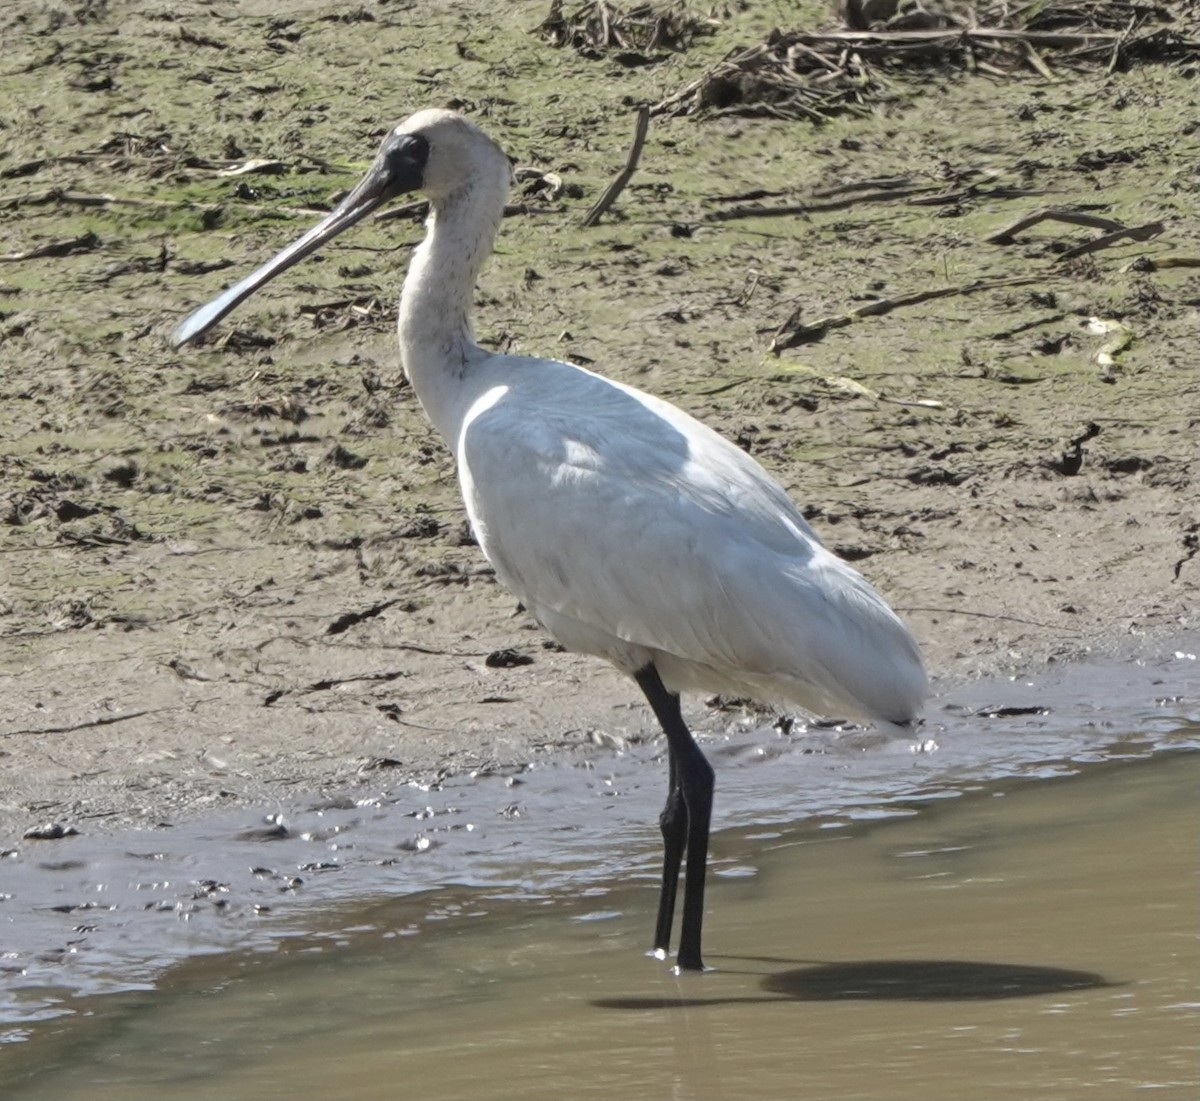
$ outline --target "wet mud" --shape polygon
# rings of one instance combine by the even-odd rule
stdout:
[[[363,169],[386,125],[418,106],[453,103],[484,121],[525,170],[477,303],[479,336],[488,347],[570,357],[677,402],[749,449],[797,496],[824,538],[868,575],[915,627],[936,677],[948,681],[1106,651],[1189,625],[1196,605],[1195,336],[1200,278],[1185,262],[1200,252],[1192,59],[1138,59],[1123,72],[968,74],[954,67],[897,81],[904,94],[822,123],[720,114],[654,117],[635,177],[597,227],[581,229],[581,217],[625,161],[636,102],[658,102],[772,27],[821,28],[832,16],[816,6],[756,3],[718,14],[712,31],[640,64],[553,46],[541,30],[545,4],[174,4],[111,2],[5,8],[0,216],[0,567],[0,825],[11,840],[49,819],[80,829],[160,821],[318,787],[333,792],[388,770],[408,778],[529,760],[539,752],[646,729],[634,688],[593,663],[559,653],[497,584],[465,528],[450,459],[417,408],[396,367],[392,309],[409,247],[421,232],[413,216],[380,219],[246,305],[203,351],[170,352],[164,338],[187,311],[292,239]],[[1049,206],[1164,227],[1151,241],[1129,240],[1061,264],[1061,254],[1100,231],[1053,221],[993,241],[1018,218]],[[859,310],[856,321],[776,356],[767,351],[781,330]],[[940,288],[977,286],[976,293],[924,300],[871,317],[859,307]],[[790,206],[792,214],[746,216],[752,204]],[[529,664],[486,661],[509,650]]]
[[[153,988],[185,959],[238,949],[273,951],[314,932],[336,940],[359,919],[340,916],[371,899],[411,914],[407,933],[435,935],[446,889],[478,891],[534,909],[546,899],[600,897],[615,883],[644,885],[642,941],[648,941],[661,859],[657,817],[666,783],[663,746],[654,740],[632,740],[419,783],[354,789],[334,798],[294,793],[288,801],[190,819],[171,827],[27,839],[4,854],[4,953],[0,987],[0,1038],[19,1041],[35,1023],[86,1012],[86,997]],[[1018,682],[986,682],[965,686],[939,702],[915,741],[883,741],[861,728],[765,727],[757,714],[730,713],[705,728],[701,741],[717,772],[717,813],[712,872],[717,882],[741,877],[748,857],[724,858],[726,831],[770,838],[778,828],[800,829],[817,838],[858,824],[906,819],[998,781],[1018,783],[1067,777],[1092,764],[1140,760],[1166,752],[1200,748],[1200,663],[1196,646],[1137,663],[1069,666]]]
[[[420,211],[381,218],[244,306],[202,350],[170,352],[165,338],[184,315],[306,229],[363,170],[387,124],[421,106],[453,105],[483,121],[517,161],[513,209],[477,295],[477,331],[487,347],[568,358],[671,399],[740,443],[787,485],[828,543],[862,569],[915,628],[935,677],[932,728],[978,738],[992,724],[1039,724],[1040,689],[1080,661],[1116,660],[1080,695],[1099,711],[1195,698],[1170,662],[1186,667],[1200,578],[1195,345],[1200,299],[1195,59],[1187,54],[1060,73],[931,71],[865,111],[817,123],[719,112],[653,118],[637,172],[597,227],[579,223],[625,162],[637,105],[670,98],[737,47],[765,41],[773,27],[823,27],[832,16],[817,4],[730,4],[707,33],[641,63],[549,44],[543,4],[98,2],[6,6],[0,13],[0,823],[0,910],[15,938],[3,946],[13,1022],[55,1010],[44,995],[59,982],[63,999],[123,970],[141,983],[184,955],[272,937],[303,899],[420,889],[465,866],[479,820],[506,836],[541,820],[520,810],[527,777],[607,771],[647,793],[630,820],[651,828],[661,785],[652,725],[632,686],[598,664],[560,652],[497,584],[465,527],[450,459],[417,408],[395,362],[394,303]],[[771,722],[689,700],[689,717],[710,741],[753,726],[745,754],[791,746]],[[1056,220],[1013,226],[1046,208],[1161,230],[1090,249],[1103,229]],[[843,813],[836,790],[820,786],[788,813]],[[970,697],[979,676],[1017,677],[985,700]],[[353,835],[363,876],[327,847]],[[733,783],[723,823],[757,804]],[[1161,690],[1122,677],[1167,664]],[[994,715],[944,713],[958,692]],[[1173,5],[1180,31],[1198,37],[1192,5]],[[539,867],[571,829],[537,843]],[[410,866],[431,868],[428,881],[387,878]],[[473,813],[452,814],[447,789]]]
[[[138,989],[128,967],[124,992],[72,1000],[51,1007],[59,1015],[23,1026],[26,1043],[8,1048],[0,1085],[23,1097],[377,1096],[399,1081],[421,1096],[982,1097],[1017,1094],[1119,1099],[1152,1088],[1159,1097],[1194,1096],[1198,903],[1194,889],[1200,714],[1153,701],[1124,713],[1069,705],[1111,671],[1036,687],[1057,718],[1007,715],[974,737],[948,723],[942,751],[900,755],[822,742],[814,736],[765,745],[762,734],[709,740],[724,786],[722,804],[734,825],[715,837],[706,975],[677,975],[644,953],[655,904],[654,844],[642,807],[648,761],[598,754],[587,767],[481,779],[358,809],[361,822],[323,816],[325,837],[308,836],[310,901],[250,921],[240,907],[249,875],[225,886],[226,916],[190,912],[200,928],[231,923],[237,950],[198,954]],[[387,897],[341,895],[346,878],[362,883],[370,855],[412,803],[423,845],[407,837],[371,858]],[[250,838],[226,841],[227,856],[251,858]],[[282,838],[275,860],[302,849]]]

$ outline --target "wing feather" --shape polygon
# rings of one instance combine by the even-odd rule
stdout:
[[[532,360],[527,371],[512,371],[511,360],[503,378],[485,387],[465,419],[457,450],[463,492],[475,534],[501,579],[558,635],[566,645],[618,660],[623,648],[669,655],[681,671],[677,680],[743,680],[748,685],[771,678],[807,707],[835,702],[874,714],[911,711],[917,704],[880,703],[881,696],[914,695],[920,660],[908,632],[861,575],[826,550],[781,487],[749,456],[688,415],[665,402],[570,365]]]

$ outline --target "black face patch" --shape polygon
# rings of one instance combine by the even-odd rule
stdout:
[[[388,177],[387,190],[393,195],[419,190],[423,182],[423,177],[429,154],[429,143],[422,135],[392,132],[386,137],[381,145],[380,154]]]

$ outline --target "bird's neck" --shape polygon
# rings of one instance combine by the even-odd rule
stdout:
[[[462,379],[479,354],[470,319],[474,288],[481,269],[491,251],[502,218],[507,189],[506,179],[488,188],[481,179],[448,199],[432,205],[425,238],[415,251],[402,290],[398,326],[402,366],[420,402],[444,437],[454,434],[457,415],[456,397],[463,393]]]

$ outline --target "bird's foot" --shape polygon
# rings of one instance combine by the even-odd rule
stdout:
[[[701,973],[713,970],[702,962],[699,956],[685,956],[676,960],[669,970],[677,976],[688,972],[695,973]],[[656,947],[646,953],[647,957],[666,962],[670,957],[669,949],[662,947]]]

